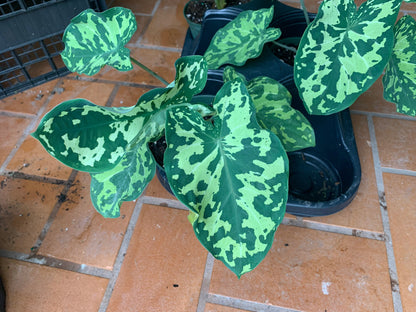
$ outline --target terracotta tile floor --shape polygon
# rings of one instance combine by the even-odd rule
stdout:
[[[133,72],[121,73],[106,67],[92,79],[72,74],[0,100],[0,275],[7,291],[7,312],[64,311],[194,311],[203,312],[272,311],[396,311],[416,311],[416,150],[414,142],[416,134],[416,119],[397,114],[394,105],[382,100],[380,80],[356,101],[351,110],[363,174],[360,189],[352,204],[335,215],[316,218],[294,218],[289,214],[278,230],[271,251],[258,267],[238,280],[225,266],[212,258],[194,236],[183,206],[154,179],[143,196],[136,201],[123,204],[120,218],[113,220],[104,219],[94,211],[89,198],[89,175],[71,170],[50,157],[36,140],[29,136],[46,112],[64,100],[81,97],[103,105],[126,106],[135,104],[139,95],[161,84],[139,68]],[[173,63],[180,54],[187,26],[181,12],[187,0],[115,0],[111,4],[130,7],[136,15],[140,29],[129,44],[133,55],[155,70],[168,81],[174,78]],[[416,4],[405,4],[403,13],[416,13]],[[306,1],[310,11],[316,11],[320,1]],[[293,0],[286,3],[299,7],[299,1]]]

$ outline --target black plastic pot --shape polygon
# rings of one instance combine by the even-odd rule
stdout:
[[[332,214],[344,208],[350,203],[357,193],[361,178],[361,171],[350,114],[348,109],[336,114],[328,116],[309,115],[306,111],[293,80],[293,67],[284,63],[272,53],[270,49],[265,47],[261,56],[255,60],[248,61],[244,67],[236,67],[237,71],[245,75],[249,80],[260,75],[270,77],[282,83],[292,95],[292,107],[302,112],[310,122],[315,131],[316,139],[316,147],[288,153],[290,173],[289,182],[289,196],[286,211],[291,214],[301,216],[320,216]],[[216,31],[238,15],[241,9],[232,8],[228,9],[207,11],[199,40],[193,40],[188,31],[183,50],[183,55],[203,54]],[[275,9],[275,17],[272,24],[282,30],[281,40],[292,40],[301,37],[306,25],[302,11],[274,1]],[[221,70],[209,71],[207,85],[201,94],[208,94],[215,95],[223,83]],[[261,0],[255,0],[245,5],[247,9],[257,9],[270,6],[271,1]],[[160,167],[158,175],[161,175]],[[311,14],[311,19],[315,16]]]

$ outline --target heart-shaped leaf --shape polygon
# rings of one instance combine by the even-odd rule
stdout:
[[[263,259],[272,245],[275,231],[284,217],[288,188],[288,162],[286,153],[278,138],[272,133],[261,128],[256,121],[254,108],[247,90],[242,81],[236,80],[225,83],[215,98],[214,105],[217,115],[211,120],[205,120],[196,112],[183,107],[174,108],[168,113],[166,135],[168,147],[165,153],[165,167],[169,182],[177,198],[190,208],[194,214],[190,219],[193,223],[195,234],[201,242],[216,258],[222,260],[238,277],[255,268]]]
[[[398,112],[412,116],[416,116],[416,21],[410,15],[406,15],[399,20],[395,27],[395,43],[391,57],[388,64],[383,78],[384,92],[384,98],[389,101],[396,103]]]
[[[70,71],[88,75],[94,75],[105,65],[109,65],[121,71],[127,71],[133,68],[130,59],[130,52],[125,46],[133,35],[137,28],[135,16],[129,9],[119,7],[115,7],[99,13],[91,9],[87,9],[72,19],[63,36],[63,41],[65,44],[65,48],[61,55],[64,62]]]
[[[324,0],[320,6],[317,16],[307,29],[301,39],[295,59],[294,74],[295,82],[307,110],[312,114],[326,115],[338,112],[350,106],[360,94],[367,90],[382,73],[389,59],[393,46],[393,28],[402,0],[368,0],[361,5],[358,10],[353,0]]]
[[[273,6],[269,9],[262,9],[255,11],[248,10],[241,13],[234,19],[216,33],[211,41],[209,46],[204,55],[209,69],[216,69],[224,64],[243,65],[248,59],[258,57],[261,53],[264,43],[275,40],[280,37],[281,33],[280,29],[272,28],[267,28],[273,17]]]

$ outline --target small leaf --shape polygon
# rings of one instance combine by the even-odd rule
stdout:
[[[100,13],[96,12],[91,9],[87,9],[72,19],[63,36],[63,41],[65,44],[65,48],[61,55],[64,62],[70,71],[88,75],[95,75],[105,65],[109,65],[121,71],[127,71],[133,68],[130,59],[130,51],[124,47],[137,29],[136,20],[134,14],[128,9],[119,7],[115,7]]]
[[[216,69],[224,64],[243,65],[248,59],[258,57],[261,53],[264,43],[275,40],[281,36],[281,30],[274,28],[267,28],[273,17],[273,6],[269,9],[262,9],[255,11],[248,10],[241,13],[232,21],[222,28],[217,31],[204,55],[209,69]]]
[[[155,161],[146,144],[139,144],[136,149],[131,150],[127,152],[121,161],[111,170],[101,173],[91,174],[91,196],[92,202],[97,211],[104,217],[109,218],[116,218],[120,216],[120,207],[122,202],[134,200],[140,196],[148,184],[152,179],[155,173]]]
[[[391,57],[388,64],[383,78],[384,92],[384,98],[388,101],[396,103],[398,112],[412,116],[416,116],[416,21],[410,15],[406,15],[399,20],[395,27],[395,43]]]
[[[324,0],[320,6],[317,16],[307,29],[301,39],[295,59],[294,74],[295,82],[306,108],[310,114],[326,115],[338,112],[350,106],[358,97],[362,93],[368,89],[382,73],[389,59],[393,46],[393,28],[402,0],[368,0],[361,5],[358,10],[353,0]]]
[[[277,135],[281,141],[286,151],[289,152],[315,146],[315,134],[313,129],[306,117],[299,111],[291,107],[291,94],[283,85],[272,79],[267,77],[259,77],[250,81],[247,86],[249,93],[253,100],[254,106],[256,110],[256,117],[258,122],[263,128],[271,131]]]
[[[228,66],[224,71],[224,81],[236,79],[241,79],[247,87],[249,93],[253,101],[256,112],[256,119],[261,127],[271,131],[278,136],[284,147],[287,152],[295,151],[301,149],[315,146],[315,134],[313,129],[306,117],[299,111],[291,107],[291,101],[292,97],[288,90],[280,83],[268,77],[258,77],[246,83],[244,76]]]
[[[217,115],[210,120],[205,120],[196,112],[185,107],[177,107],[169,111],[167,120],[166,135],[168,147],[165,153],[165,166],[169,182],[176,196],[195,213],[188,218],[193,222],[195,234],[204,246],[218,259],[223,261],[238,277],[255,268],[263,259],[272,245],[275,231],[284,217],[288,188],[288,162],[286,154],[279,140],[273,133],[260,128],[256,120],[254,108],[247,90],[240,80],[225,83],[215,98],[214,105]]]

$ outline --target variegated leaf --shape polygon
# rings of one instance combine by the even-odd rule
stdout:
[[[306,117],[299,111],[291,107],[291,101],[292,97],[288,90],[281,84],[272,78],[266,77],[258,77],[246,83],[244,76],[235,71],[232,67],[226,67],[224,71],[224,81],[236,79],[242,79],[246,85],[249,93],[253,101],[256,112],[256,118],[260,126],[271,131],[278,136],[287,152],[295,151],[301,149],[315,146],[315,134],[313,129]]]
[[[315,133],[310,123],[301,112],[291,107],[291,94],[283,85],[272,79],[267,77],[259,77],[250,81],[247,87],[254,104],[256,111],[256,117],[258,122],[264,129],[268,129],[277,135],[281,141],[286,151],[289,152],[315,146]]]
[[[263,259],[272,245],[275,231],[284,217],[288,188],[288,160],[280,140],[272,133],[261,128],[256,121],[254,108],[247,90],[242,82],[235,80],[224,85],[215,98],[214,105],[217,115],[210,120],[205,120],[196,112],[183,107],[172,109],[168,114],[166,135],[168,147],[165,153],[165,166],[169,182],[175,194],[194,214],[190,217],[196,235],[201,242],[216,258],[222,260],[238,277],[255,268]]]
[[[294,77],[300,95],[309,113],[313,114],[326,115],[338,112],[350,106],[360,94],[367,90],[381,74],[387,63],[393,47],[393,28],[402,0],[367,0],[357,9],[353,0],[324,0],[320,6],[317,16],[307,29],[302,38],[295,58]]]
[[[103,172],[111,169],[119,162],[124,155],[126,146],[131,142],[143,126],[146,120],[145,116],[138,116],[133,107],[125,109],[122,114],[118,108],[98,106],[84,99],[76,99],[63,102],[45,115],[36,131],[32,135],[39,140],[48,152],[54,157],[69,167],[82,171],[93,172]]]
[[[209,69],[216,69],[224,64],[243,65],[248,59],[256,57],[260,55],[265,43],[275,40],[280,37],[281,33],[280,29],[272,28],[267,28],[273,17],[273,5],[268,9],[262,9],[255,11],[248,10],[241,13],[234,19],[216,33],[211,41],[209,46],[204,55]]]
[[[130,59],[130,50],[124,47],[133,35],[137,28],[135,16],[129,9],[119,7],[115,7],[99,13],[91,9],[87,9],[72,19],[63,36],[63,41],[65,44],[65,48],[61,55],[64,62],[70,71],[88,75],[94,75],[105,65],[109,65],[121,71],[127,71],[133,69]]]
[[[383,78],[384,92],[384,98],[389,101],[396,103],[398,112],[412,116],[416,116],[416,21],[410,15],[406,15],[399,20],[395,27],[395,43],[392,55],[386,68],[385,74]]]
[[[134,200],[140,196],[148,184],[154,176],[155,172],[155,161],[146,144],[138,144],[135,149],[128,151],[119,163],[111,170],[101,173],[91,174],[91,196],[92,202],[97,211],[103,216],[107,218],[116,218],[120,216],[120,207],[122,202]]]
[[[189,56],[178,59],[175,64],[177,72],[175,82],[171,87],[154,89],[144,94],[139,100],[136,106],[127,108],[114,108],[98,106],[84,99],[71,100],[62,103],[45,115],[33,136],[38,139],[50,154],[65,164],[77,170],[95,173],[100,173],[112,169],[130,149],[134,149],[137,144],[145,144],[155,138],[147,135],[151,133],[157,136],[163,131],[165,124],[166,109],[172,105],[189,103],[194,94],[201,92],[206,83],[207,75],[207,65],[201,56]],[[147,142],[142,138],[147,137]]]

